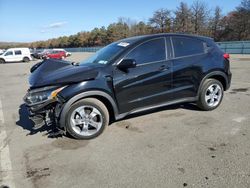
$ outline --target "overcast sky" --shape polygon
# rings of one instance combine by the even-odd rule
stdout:
[[[128,17],[137,21],[147,21],[154,11],[160,8],[166,8],[174,11],[181,1],[181,0],[126,0],[122,1],[116,0],[52,0],[0,0],[0,41],[17,42],[28,42],[47,39],[61,36],[75,34],[81,31],[89,31],[96,27],[107,26],[111,23],[117,21],[118,17]],[[224,14],[232,10],[240,4],[240,0],[204,0],[212,10],[218,4],[222,9]],[[193,0],[182,0],[190,4],[192,4]]]

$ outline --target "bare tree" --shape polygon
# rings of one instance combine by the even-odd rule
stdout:
[[[179,6],[175,12],[174,11],[175,16],[173,24],[174,30],[175,31],[180,32],[184,32],[188,33],[192,32],[192,13],[190,9],[186,3],[182,2],[181,2]]]
[[[242,0],[240,6],[236,8],[239,9],[244,9],[249,12],[250,10],[250,0]]]
[[[193,2],[191,9],[192,11],[192,21],[194,29],[194,33],[197,34],[205,34],[206,29],[205,28],[207,27],[207,23],[209,14],[209,11],[206,4],[203,2],[198,0]]]
[[[242,0],[240,6],[239,5],[236,9],[235,20],[235,25],[234,27],[238,33],[237,32],[237,36],[238,40],[248,39],[249,41],[250,37],[250,0]]]
[[[222,24],[222,18],[223,20],[222,12],[221,8],[218,6],[216,6],[214,10],[214,14],[211,18],[209,24],[209,28],[211,32],[211,35],[216,41],[219,40],[219,36],[221,32],[224,28]]]
[[[223,23],[225,26],[224,34],[223,35],[222,40],[250,40],[250,0],[242,0],[241,4],[233,11],[227,14],[223,19]]]
[[[160,29],[161,32],[165,32],[170,31],[171,27],[171,12],[169,10],[165,9],[160,9],[156,11],[155,11],[152,18],[149,19],[149,23],[154,27],[158,29]]]

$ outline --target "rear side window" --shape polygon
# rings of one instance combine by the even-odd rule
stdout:
[[[15,50],[14,53],[15,51],[15,55],[21,55],[22,54],[21,50]]]
[[[151,62],[162,61],[166,59],[165,40],[164,38],[160,38],[151,40],[148,41],[143,43],[131,51],[126,57],[126,59],[133,59],[135,60],[137,64],[142,64]]]
[[[172,38],[173,42],[173,45],[174,49],[175,57],[181,57],[191,55],[199,54],[204,53],[204,45],[203,41],[198,40],[198,39],[182,37],[174,37]]]

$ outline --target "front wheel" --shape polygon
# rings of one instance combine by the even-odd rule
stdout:
[[[66,128],[69,134],[75,138],[78,139],[91,139],[96,137],[101,134],[106,126],[108,125],[109,121],[109,115],[108,111],[106,107],[102,102],[97,99],[93,98],[85,98],[73,104],[70,108],[66,116]]]
[[[220,81],[213,79],[207,79],[204,83],[202,87],[199,95],[199,99],[197,103],[198,107],[202,109],[207,111],[216,109],[220,104],[223,98],[223,96],[224,92],[223,87]]]
[[[0,64],[4,64],[5,62],[5,60],[4,59],[0,59]]]

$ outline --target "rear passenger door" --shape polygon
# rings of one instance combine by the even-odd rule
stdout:
[[[121,59],[134,59],[137,64],[135,68],[131,68],[126,72],[116,69],[114,72],[113,80],[114,88],[119,107],[120,113],[127,112],[136,109],[149,106],[156,104],[162,103],[170,99],[171,84],[172,80],[171,63],[167,60],[166,41],[165,37],[159,37],[161,38],[156,38],[143,42],[137,46]]]
[[[173,87],[175,99],[178,99],[192,97],[196,97],[199,85],[199,81],[202,73],[202,69],[206,66],[204,64],[207,54],[204,49],[205,45],[204,41],[198,39],[193,37],[173,36],[171,39],[173,53],[172,63],[173,61]]]

